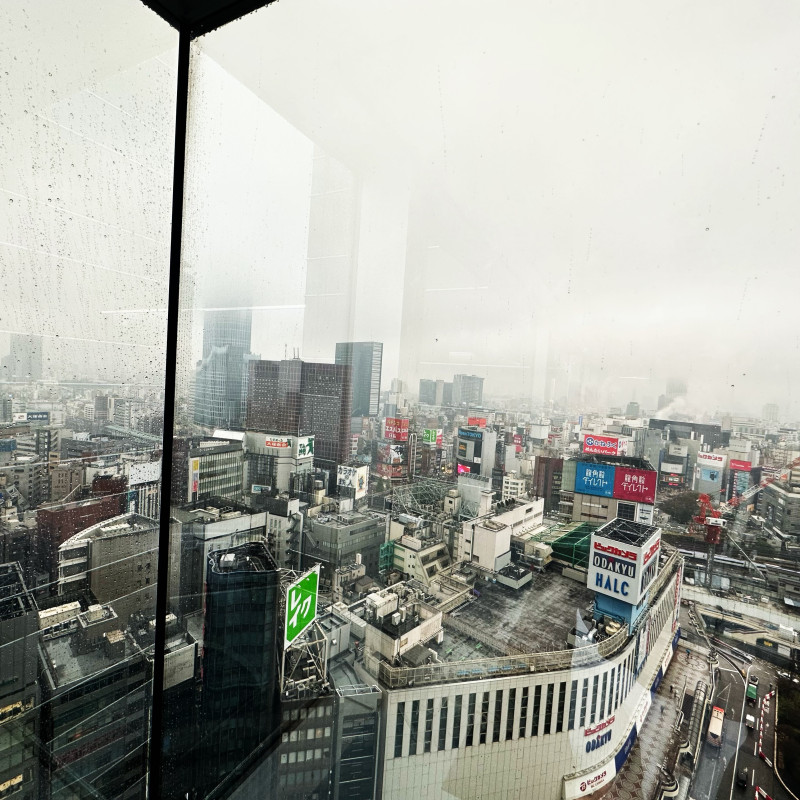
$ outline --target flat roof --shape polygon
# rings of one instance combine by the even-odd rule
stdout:
[[[576,614],[587,614],[596,595],[586,585],[564,577],[555,570],[533,574],[532,582],[521,590],[515,590],[492,582],[480,581],[475,584],[478,595],[466,605],[449,614],[454,623],[444,620],[444,637],[442,645],[427,644],[437,651],[442,660],[452,662],[505,655],[502,651],[527,653],[565,650],[568,632],[576,625]],[[474,635],[465,632],[474,630]]]
[[[639,546],[649,539],[659,530],[656,526],[648,525],[618,518],[616,518],[599,528],[595,533],[606,538],[626,544],[630,545]]]

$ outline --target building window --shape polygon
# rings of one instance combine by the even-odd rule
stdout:
[[[507,711],[505,739],[510,741],[513,737],[513,726],[516,707],[516,688],[511,688],[509,691],[509,698]]]
[[[476,693],[470,693],[468,697],[467,722],[466,725],[466,739],[465,746],[473,746],[474,726],[476,702]]]
[[[579,723],[580,727],[584,727],[586,723],[588,691],[588,677],[583,680],[581,699],[580,721]]]
[[[545,711],[545,716],[544,733],[547,734],[551,733],[552,714],[554,697],[554,684],[549,684],[547,688]]]
[[[533,714],[531,736],[538,736],[542,686],[538,684],[534,689]]]
[[[520,739],[526,736],[528,710],[529,688],[525,686],[522,690],[520,709],[519,735]]]
[[[397,708],[397,712],[395,728],[394,757],[402,757],[404,726],[405,702],[399,702]]]
[[[590,724],[594,724],[596,720],[597,707],[599,696],[598,687],[599,689],[599,675],[595,675],[593,678],[592,687],[592,698],[590,718]]]
[[[490,692],[484,692],[482,699],[479,744],[486,744],[487,739]]]
[[[423,752],[427,753],[431,751],[432,735],[434,711],[433,704],[433,699],[427,699],[424,739],[423,746]]]
[[[412,707],[410,725],[410,732],[409,755],[415,755],[417,752],[417,744],[419,724],[419,709],[420,701],[415,699],[412,703]]]
[[[606,715],[605,710],[607,691],[608,675],[607,671],[603,674],[602,685],[600,707],[600,719],[603,719]]]
[[[462,703],[463,699],[462,695],[457,695],[455,699],[454,710],[454,718],[451,743],[452,749],[458,749],[460,745],[460,732],[462,716]]]
[[[575,726],[575,721],[576,714],[578,681],[574,679],[571,683],[570,700],[568,724],[568,730],[573,730]]]
[[[441,704],[439,718],[438,745],[438,750],[441,751],[445,749],[446,743],[446,733],[448,713],[448,699],[445,695],[441,700]]]
[[[557,714],[556,727],[556,732],[563,732],[563,721],[566,696],[566,682],[561,682],[559,686],[559,693]]]
[[[501,725],[502,709],[503,693],[500,689],[494,692],[494,715],[492,739],[493,742],[500,742]]]

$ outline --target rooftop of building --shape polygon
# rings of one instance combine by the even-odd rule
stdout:
[[[365,509],[361,511],[352,510],[346,511],[341,511],[331,514],[325,513],[309,519],[308,521],[311,526],[320,524],[336,528],[344,528],[373,520],[385,520],[385,514],[380,512]]]
[[[596,530],[596,535],[628,545],[639,546],[648,540],[658,531],[658,527],[622,519],[616,518]]]
[[[222,520],[262,513],[254,510],[245,505],[226,498],[214,497],[185,504],[179,507],[172,509],[171,514],[172,518],[184,524],[193,522],[212,523]]]
[[[135,513],[128,513],[114,517],[91,526],[75,534],[60,545],[59,550],[66,550],[83,541],[94,540],[157,530],[159,525],[158,520],[142,516]]]
[[[46,678],[52,689],[64,688],[108,669],[116,664],[123,665],[137,655],[143,655],[141,649],[132,638],[118,630],[108,631],[108,636],[104,639],[99,639],[95,645],[82,652],[75,647],[76,639],[82,635],[80,631],[71,632],[61,636],[42,640],[42,644],[47,660]],[[119,646],[120,651],[109,651],[105,645],[106,639],[110,644]]]
[[[655,471],[656,469],[648,460],[644,458],[625,456],[582,454],[574,460],[588,463],[601,464],[605,464],[644,470]]]
[[[594,593],[583,584],[562,576],[558,571],[553,570],[534,575],[531,583],[519,592],[486,579],[475,584],[473,597],[467,604],[453,611],[444,621],[444,639],[441,645],[431,645],[443,661],[459,661],[521,653],[545,652],[565,649],[568,632],[575,626],[577,614],[587,614],[594,599]]]
[[[264,545],[260,543],[254,542],[245,544],[223,551],[216,551],[209,554],[210,569],[217,574],[232,573],[277,571],[278,568],[272,556]]]

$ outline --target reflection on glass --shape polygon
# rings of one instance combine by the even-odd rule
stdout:
[[[163,368],[174,118],[176,33],[137,2],[102,5],[8,2],[0,11],[4,40],[0,97],[4,156],[0,165],[0,261],[3,277],[0,354],[0,797],[24,800],[89,797],[144,798],[150,743],[151,694],[163,416]]]

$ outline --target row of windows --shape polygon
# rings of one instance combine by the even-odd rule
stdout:
[[[605,719],[618,709],[628,695],[644,662],[644,657],[670,617],[674,604],[672,594],[667,592],[651,617],[650,640],[640,643],[647,651],[639,654],[633,647],[622,663],[590,678],[504,690],[478,692],[442,698],[436,715],[433,699],[398,703],[394,731],[394,757],[420,753],[419,741],[420,715],[424,712],[424,730],[421,753],[430,753],[435,737],[437,750],[453,749],[514,738],[515,726],[518,738],[533,737],[560,732],[593,725]],[[432,728],[435,717],[439,717],[437,731]],[[403,742],[406,728],[409,732],[408,742]],[[451,734],[447,736],[448,726],[452,721]],[[462,717],[465,721],[462,732]]]

